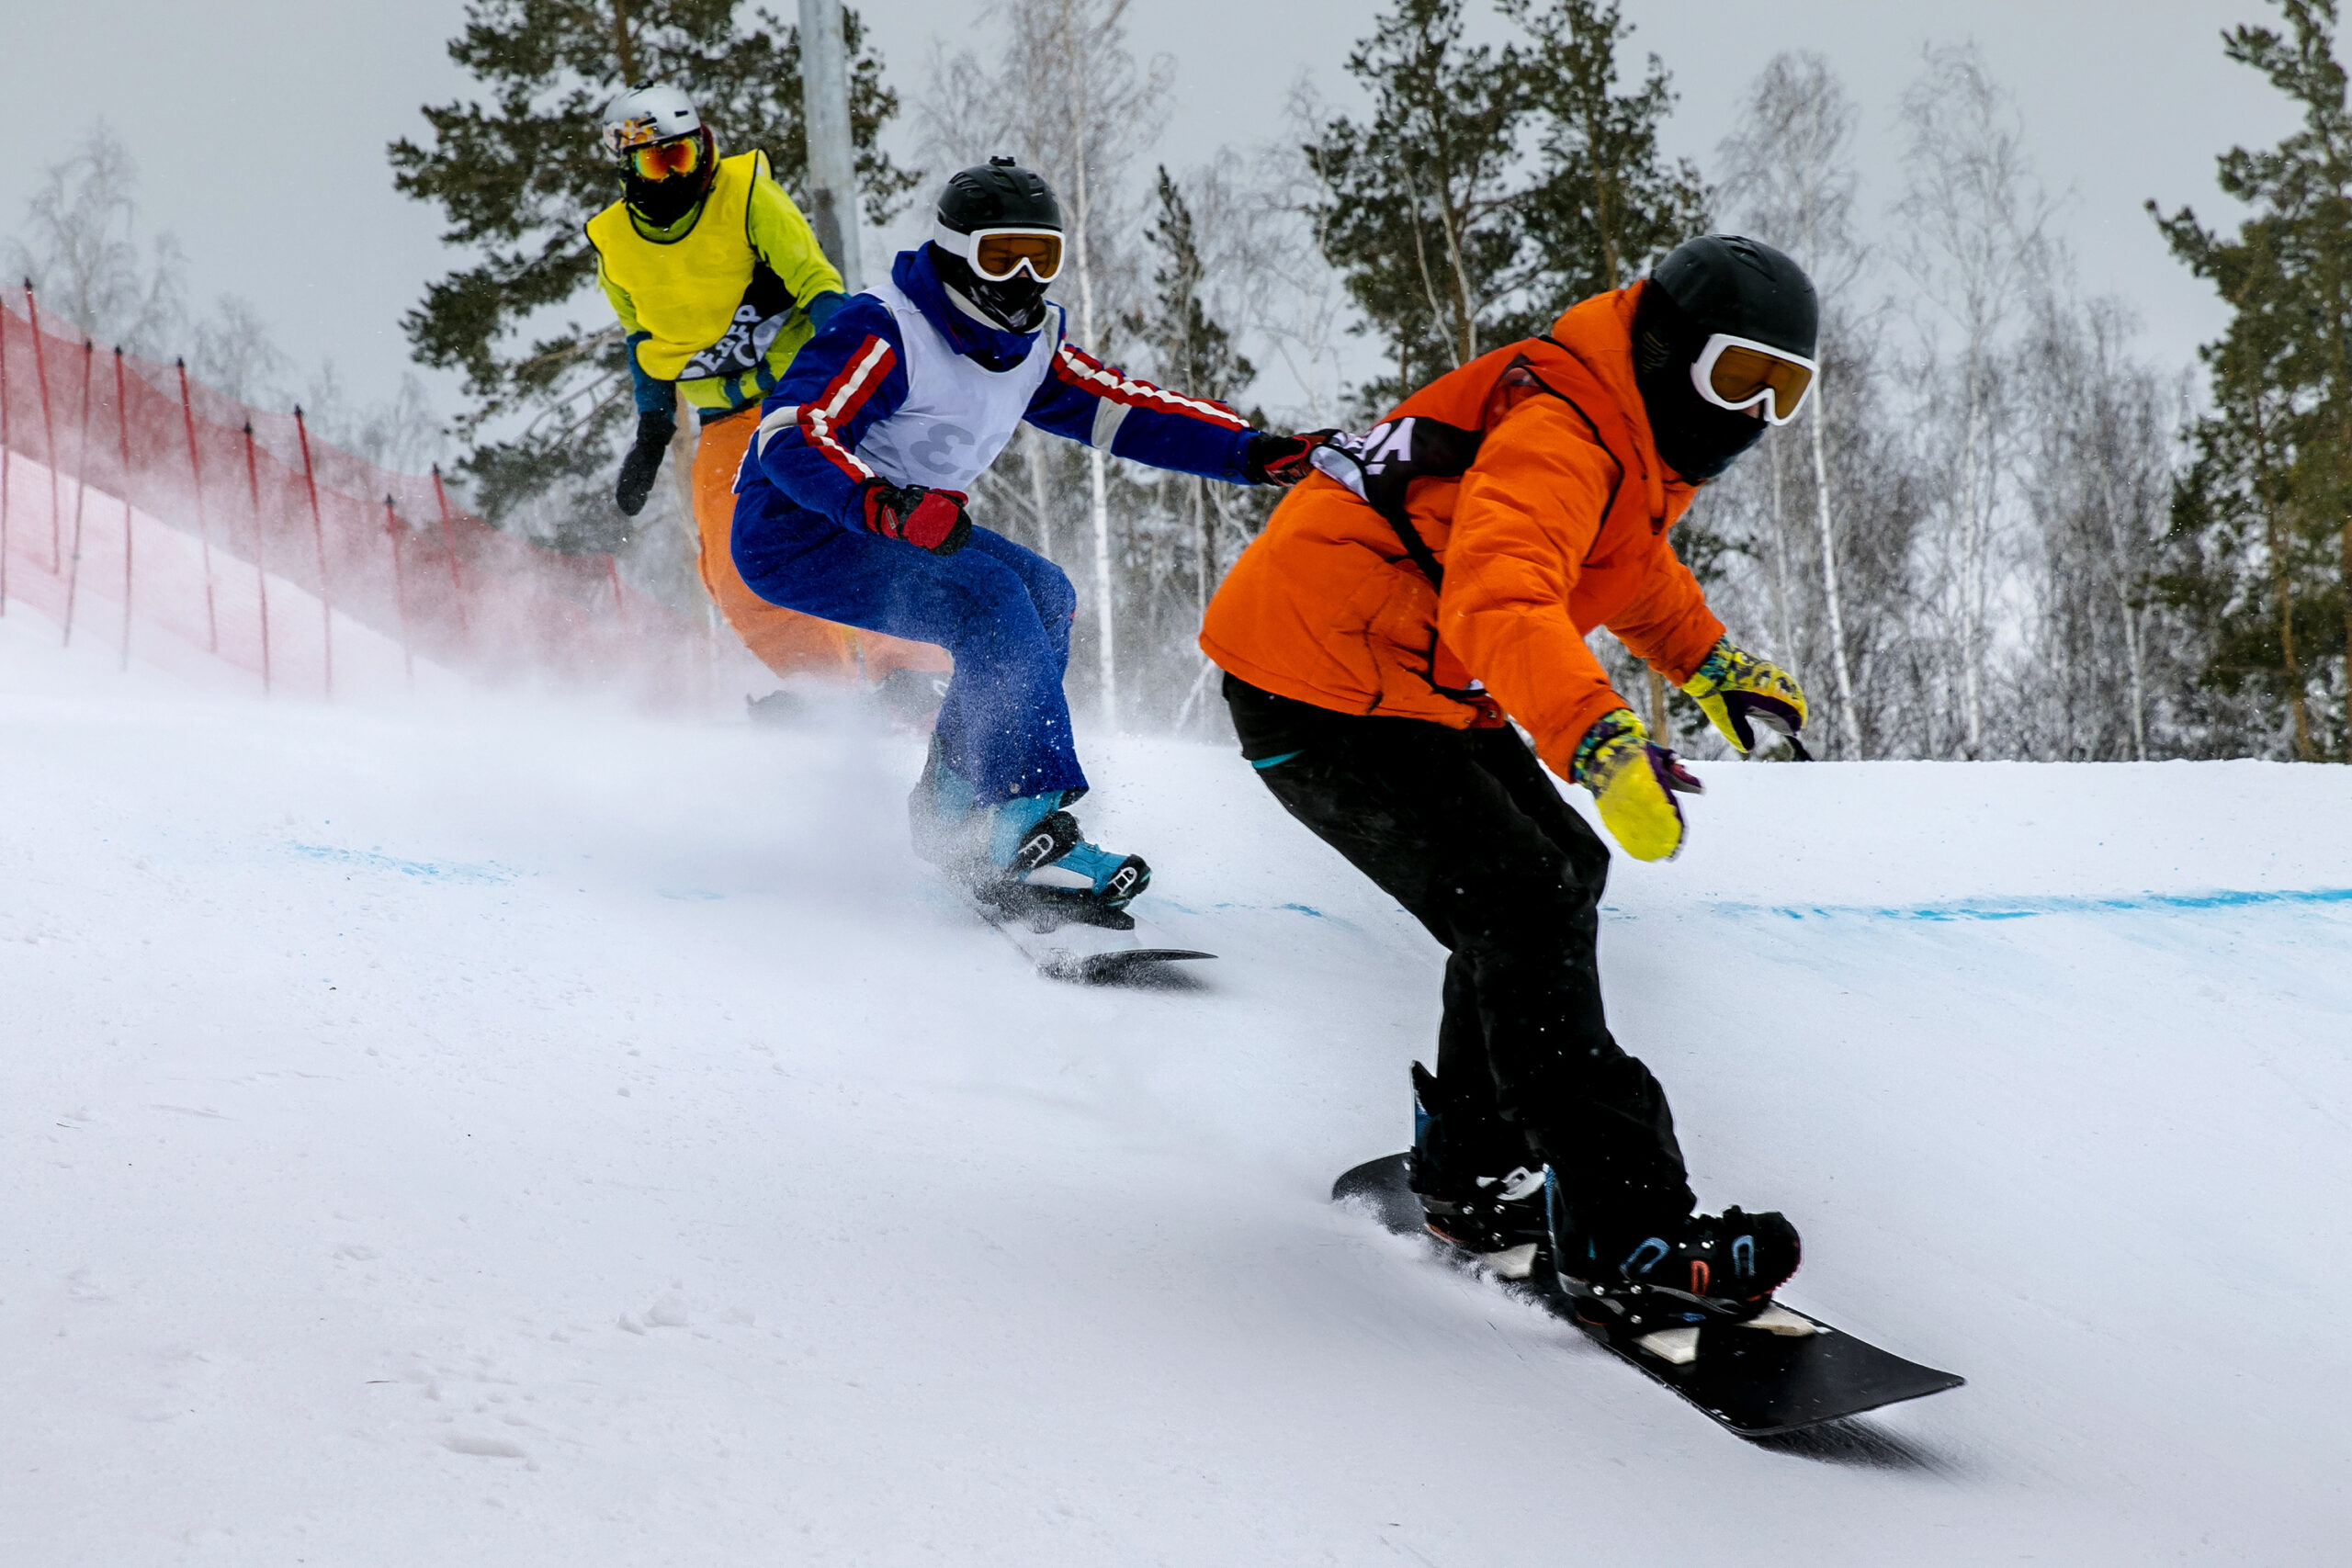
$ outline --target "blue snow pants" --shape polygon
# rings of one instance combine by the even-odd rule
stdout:
[[[764,600],[832,622],[938,646],[953,655],[955,670],[936,723],[944,763],[972,785],[981,806],[1046,791],[1084,788],[1063,682],[1076,604],[1075,590],[1058,566],[991,531],[975,526],[964,549],[943,558],[913,545],[849,529],[792,502],[771,484],[752,481],[738,496],[731,541],[734,562],[745,583]]]

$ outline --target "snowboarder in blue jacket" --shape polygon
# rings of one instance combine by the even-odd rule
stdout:
[[[1262,434],[1222,404],[1171,393],[1105,366],[1067,340],[1065,311],[1045,297],[1063,263],[1059,206],[1043,179],[1004,157],[956,174],[939,205],[932,241],[897,256],[888,278],[845,303],[803,349],[762,407],[762,420],[738,479],[731,550],[744,581],[763,599],[823,619],[946,648],[956,664],[910,812],[917,851],[1000,902],[1015,891],[1024,902],[1112,924],[1150,877],[1144,861],[1086,843],[1067,807],[1086,791],[1062,684],[1077,595],[1059,567],[968,518],[967,492],[1023,423],[1156,467],[1240,484],[1291,485],[1310,471],[1306,455],[1322,436]]]

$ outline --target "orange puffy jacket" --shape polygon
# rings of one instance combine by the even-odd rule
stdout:
[[[1659,460],[1633,372],[1630,332],[1639,284],[1572,307],[1546,336],[1510,344],[1442,378],[1401,403],[1379,430],[1410,416],[1457,428],[1476,454],[1455,477],[1419,477],[1401,488],[1408,532],[1338,479],[1317,473],[1290,491],[1226,578],[1207,611],[1199,645],[1216,665],[1260,689],[1338,712],[1416,718],[1460,728],[1499,722],[1496,706],[1530,730],[1541,758],[1565,778],[1577,744],[1595,719],[1626,705],[1583,639],[1601,626],[1678,685],[1692,674],[1724,632],[1666,536],[1695,492]],[[1419,552],[1438,570],[1442,589],[1413,558]]]

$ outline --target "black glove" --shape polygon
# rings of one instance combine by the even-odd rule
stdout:
[[[1248,438],[1244,467],[1251,483],[1287,488],[1298,482],[1314,470],[1309,460],[1311,452],[1339,432],[1328,429],[1284,436],[1258,433]]]
[[[647,502],[664,452],[676,432],[675,419],[667,412],[640,412],[636,440],[620,467],[616,487],[616,502],[622,513],[635,517]]]

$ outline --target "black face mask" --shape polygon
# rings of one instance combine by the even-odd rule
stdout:
[[[935,268],[943,283],[977,305],[994,323],[1009,333],[1024,333],[1035,332],[1043,323],[1047,286],[1023,272],[1001,282],[981,279],[965,260],[933,244],[929,247]]]
[[[707,176],[678,175],[652,182],[630,175],[624,176],[625,201],[631,209],[646,225],[657,230],[665,230],[686,216],[707,193],[711,181]]]
[[[1701,397],[1690,373],[1709,336],[1655,283],[1644,287],[1632,324],[1635,377],[1660,457],[1687,483],[1703,483],[1721,476],[1734,460],[1761,439],[1770,426],[1751,412],[1724,410]]]

